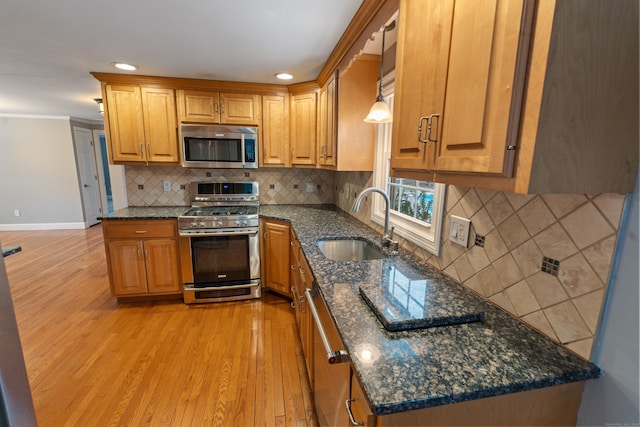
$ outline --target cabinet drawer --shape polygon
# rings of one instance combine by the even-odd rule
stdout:
[[[176,229],[177,225],[176,221],[170,220],[134,220],[130,221],[103,221],[103,231],[105,238],[109,239],[138,238],[174,238],[176,235]]]

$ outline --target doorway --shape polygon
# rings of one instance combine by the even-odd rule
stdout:
[[[98,223],[99,219],[103,212],[101,200],[101,187],[98,175],[98,169],[94,147],[93,135],[91,130],[74,126],[73,129],[75,149],[77,160],[78,174],[84,215],[85,227],[89,227]]]

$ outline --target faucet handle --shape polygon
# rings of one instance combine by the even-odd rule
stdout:
[[[394,232],[394,228],[395,228],[392,224],[391,226],[387,237],[389,240],[393,240]]]

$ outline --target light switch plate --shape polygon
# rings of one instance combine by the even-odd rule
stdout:
[[[457,244],[466,248],[468,247],[468,242],[470,231],[470,227],[471,221],[467,219],[453,215],[451,215],[450,224],[449,236],[449,240]]]
[[[163,183],[163,188],[164,192],[170,192],[171,190],[171,182],[168,180],[164,180]]]

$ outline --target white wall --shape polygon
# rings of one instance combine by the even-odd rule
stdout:
[[[84,228],[83,213],[71,132],[70,119],[66,117],[36,117],[0,115],[0,230],[75,228]],[[16,209],[20,210],[20,216],[13,215]]]
[[[640,197],[639,193],[640,179],[636,179],[636,188],[627,207],[617,248],[608,291],[597,340],[592,359],[603,371],[602,377],[595,380],[587,381],[578,418],[578,426],[628,425],[640,425],[639,384],[640,380],[639,363],[640,343],[639,336],[640,320],[639,307],[640,303],[639,242],[639,226],[640,220],[639,209]]]

